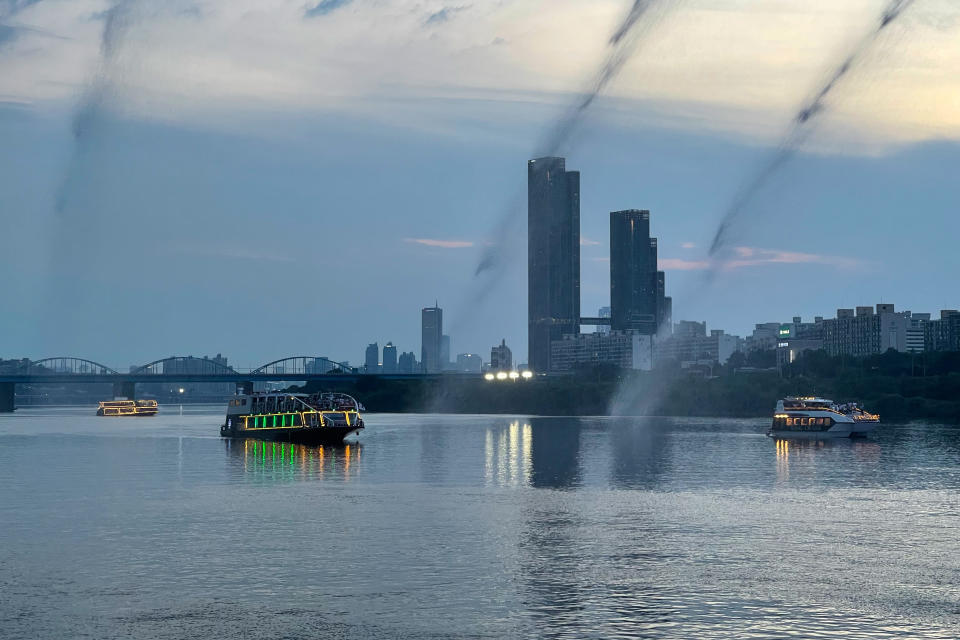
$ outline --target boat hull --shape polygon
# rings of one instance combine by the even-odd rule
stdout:
[[[851,435],[855,437],[865,436],[874,431],[877,427],[879,423],[878,421],[859,421],[854,424]]]
[[[852,435],[851,425],[843,425],[843,428],[836,428],[836,426],[828,430],[820,431],[801,431],[779,430],[771,429],[767,434],[777,439],[798,439],[811,440],[825,439],[848,438]]]
[[[291,428],[274,428],[242,429],[237,430],[221,427],[221,436],[230,438],[253,439],[311,445],[330,444],[341,444],[345,438],[362,430],[363,426],[328,426],[326,427]]]

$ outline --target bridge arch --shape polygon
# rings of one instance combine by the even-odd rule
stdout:
[[[237,373],[232,367],[208,358],[202,358],[191,356],[170,356],[138,367],[129,373],[134,374],[233,374]]]
[[[250,374],[291,375],[301,374],[310,375],[327,373],[337,369],[348,372],[353,372],[353,368],[347,363],[339,362],[320,356],[293,356],[273,361],[263,365],[253,370]]]
[[[52,374],[101,375],[108,374],[117,374],[118,372],[110,367],[87,359],[69,356],[53,357],[30,361],[28,365],[28,373],[35,375]]]

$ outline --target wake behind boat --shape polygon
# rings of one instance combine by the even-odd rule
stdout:
[[[353,397],[340,393],[297,394],[293,393],[254,393],[239,395],[229,401],[225,421],[220,430],[221,437],[250,438],[307,444],[341,444],[346,437],[363,429],[365,425],[360,414],[361,406]]]

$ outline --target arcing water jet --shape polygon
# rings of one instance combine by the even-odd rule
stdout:
[[[754,176],[741,187],[726,210],[711,244],[709,255],[713,257],[728,244],[731,227],[742,215],[756,195],[785,162],[795,154],[810,134],[818,118],[826,108],[825,100],[856,66],[862,56],[882,34],[915,0],[891,0],[880,17],[878,25],[859,41],[852,51],[834,70],[808,103],[801,107],[794,118],[790,128],[769,159],[762,165]]]
[[[581,95],[551,129],[545,140],[540,143],[534,156],[548,156],[557,155],[562,147],[569,139],[595,100],[619,74],[626,63],[633,57],[640,39],[638,29],[652,26],[656,20],[641,20],[655,8],[665,9],[679,0],[634,0],[630,10],[609,39],[606,56],[588,84],[586,92]],[[488,245],[481,257],[475,271],[475,278],[488,271],[496,272],[502,264],[506,243],[514,226],[518,224],[520,217],[512,207],[499,221]],[[489,291],[492,286],[485,286],[484,292]]]

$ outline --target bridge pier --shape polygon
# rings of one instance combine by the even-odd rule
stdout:
[[[252,394],[254,389],[254,383],[251,381],[245,381],[241,382],[236,382],[236,390],[238,394]]]
[[[113,393],[114,397],[123,397],[131,400],[135,399],[135,389],[136,385],[134,382],[126,381],[113,382]]]
[[[15,383],[0,383],[0,413],[12,413],[15,409]]]

